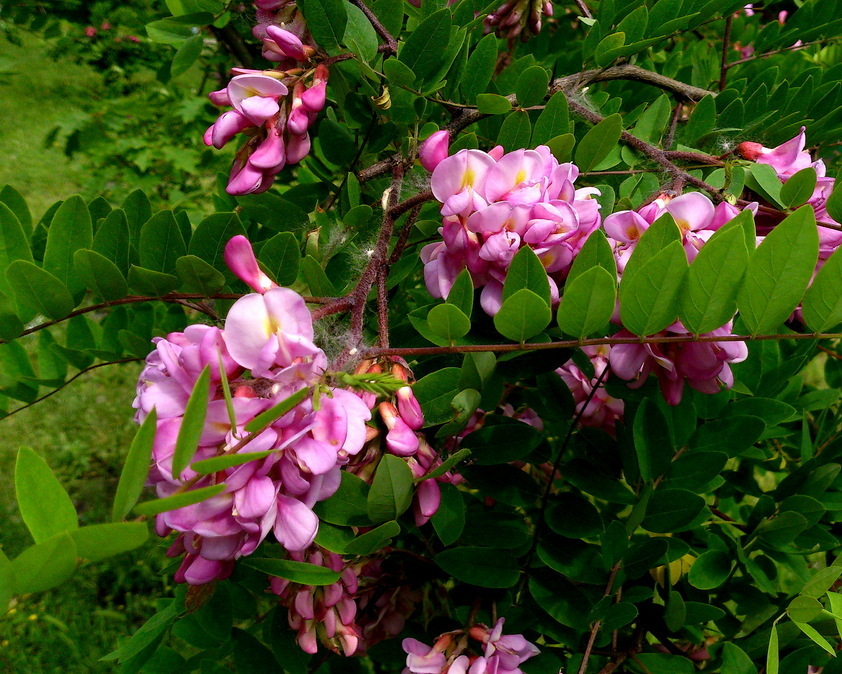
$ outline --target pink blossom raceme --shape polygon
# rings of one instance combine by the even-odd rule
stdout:
[[[523,41],[540,32],[542,23],[542,16],[553,16],[553,4],[548,0],[507,0],[487,16],[484,22],[486,33],[495,32],[502,37],[506,37],[511,44],[519,37]]]
[[[609,365],[611,346],[586,346],[581,349],[589,358],[594,368],[594,378],[589,378],[571,359],[555,371],[570,389],[576,404],[576,413],[582,413],[580,423],[584,426],[600,428],[614,436],[616,421],[622,421],[624,412],[624,402],[610,396],[602,385],[591,395],[601,376],[604,383],[608,373],[603,374]]]
[[[445,130],[440,130],[430,135],[421,145],[419,149],[419,158],[422,165],[427,171],[433,171],[448,155],[450,136],[449,132]]]
[[[650,373],[656,374],[665,400],[671,405],[678,405],[681,400],[685,382],[702,393],[715,394],[723,388],[730,388],[734,382],[730,364],[742,362],[749,355],[745,343],[740,341],[723,341],[719,342],[641,343],[615,345],[611,349],[609,360],[612,371],[620,378],[631,382],[628,386],[635,388],[642,386]],[[664,337],[690,334],[679,321],[656,335]],[[724,337],[732,334],[731,322],[702,336]],[[633,334],[624,329],[613,336],[631,338]]]
[[[482,288],[481,305],[488,315],[495,315],[502,303],[502,290],[509,263],[523,245],[532,248],[546,268],[553,301],[558,301],[558,287],[567,275],[575,256],[587,238],[600,224],[599,205],[593,197],[598,192],[592,188],[576,190],[573,186],[579,171],[573,164],[559,164],[544,145],[534,150],[517,150],[507,154],[497,151],[462,150],[440,162],[436,167],[431,178],[432,193],[442,205],[443,225],[440,231],[443,241],[425,246],[421,251],[427,289],[435,297],[446,297],[459,273],[468,268],[475,287]]]

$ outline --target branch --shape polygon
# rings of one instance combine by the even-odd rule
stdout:
[[[795,51],[804,49],[811,46],[842,39],[842,36],[836,36],[834,37],[826,38],[786,47],[754,55],[728,63],[726,67],[728,69],[752,61],[772,56],[789,51]]]
[[[349,0],[364,13],[366,17],[380,37],[384,40],[386,48],[385,50],[392,54],[397,54],[398,45],[396,40],[382,24],[376,15],[368,7],[363,0]]]
[[[658,337],[604,337],[579,340],[565,340],[537,343],[515,344],[490,344],[478,345],[474,344],[464,345],[399,348],[370,348],[361,353],[361,358],[375,358],[383,356],[398,356],[405,357],[486,352],[500,353],[548,350],[589,346],[631,344],[698,343],[782,340],[801,340],[842,339],[842,333],[793,333],[789,334],[751,335],[727,335],[723,336],[705,335],[678,335]]]
[[[84,368],[67,380],[60,386],[54,389],[48,393],[24,405],[9,412],[3,416],[3,419],[7,418],[39,403],[57,393],[81,376],[93,370],[110,365],[133,362],[139,362],[145,359],[144,358],[128,358],[119,360],[100,363]]]
[[[586,18],[590,19],[594,18],[592,13],[584,1],[585,0],[575,0],[575,4]]]
[[[697,101],[708,95],[717,95],[713,92],[692,86],[634,65],[627,64],[601,69],[589,70],[556,79],[550,84],[547,94],[551,95],[560,91],[568,95],[593,83],[615,80],[632,80],[652,85],[671,93],[680,100]],[[387,173],[396,165],[404,161],[400,152],[357,172],[358,180],[362,183]],[[452,136],[487,116],[476,109],[461,109],[455,118],[443,128],[450,132]],[[512,94],[506,97],[514,106],[517,102],[516,96]]]
[[[586,674],[588,664],[595,641],[602,624],[601,619],[594,622],[590,631],[589,637],[580,667],[577,674]],[[609,596],[612,592],[614,582],[621,566],[621,561],[617,561],[612,567],[610,575],[605,588],[603,597]]]
[[[724,31],[721,61],[719,85],[719,91],[723,91],[726,87],[727,83],[728,59],[728,53],[730,49],[732,23],[733,15],[729,15],[726,20]]]

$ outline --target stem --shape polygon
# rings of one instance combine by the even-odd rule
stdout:
[[[726,20],[724,31],[720,73],[719,87],[719,91],[723,91],[726,87],[727,83],[728,59],[728,54],[731,44],[731,34],[733,15],[729,15]]]
[[[590,19],[594,18],[592,13],[584,1],[585,0],[575,0],[575,4],[586,18]]]
[[[595,641],[601,626],[601,620],[597,620],[593,624],[590,631],[589,637],[580,667],[577,674],[586,674],[588,664]],[[621,566],[621,561],[617,561],[612,567],[611,572],[604,591],[604,598],[611,594],[614,582]]]
[[[391,355],[404,357],[485,352],[504,353],[522,351],[548,350],[596,345],[687,343],[733,342],[746,341],[795,340],[842,339],[842,333],[793,333],[789,334],[751,335],[727,335],[723,336],[705,335],[679,335],[656,337],[606,337],[577,340],[563,340],[550,342],[523,344],[499,344],[439,346],[404,348],[369,348],[360,355],[364,358],[374,358]]]
[[[679,102],[675,106],[668,131],[663,141],[663,146],[666,153],[672,145],[674,141],[678,123],[680,119],[683,107],[683,103]]]
[[[398,45],[395,39],[382,24],[378,18],[365,3],[363,0],[349,0],[363,12],[375,31],[384,40],[386,47],[386,51],[392,54],[397,54]]]
[[[812,41],[800,44],[782,48],[754,55],[728,63],[726,68],[729,69],[735,66],[739,65],[759,59],[765,58],[789,51],[794,51],[803,49],[815,45],[842,39],[842,36],[836,36]]]
[[[139,362],[145,360],[142,358],[127,358],[119,360],[100,363],[84,368],[67,380],[60,386],[33,401],[11,411],[6,414],[3,418],[7,418],[39,403],[57,393],[81,376],[93,370],[110,365],[133,362]]]

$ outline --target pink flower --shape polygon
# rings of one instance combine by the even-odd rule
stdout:
[[[813,164],[810,154],[805,150],[806,142],[805,127],[802,127],[798,135],[775,148],[766,148],[758,143],[750,142],[741,143],[736,149],[736,153],[743,158],[772,166],[781,178],[788,177],[800,170]]]
[[[258,293],[264,293],[269,289],[278,287],[260,268],[254,255],[251,244],[245,236],[237,235],[230,240],[226,245],[224,253],[224,259],[229,268],[243,281]]]
[[[595,386],[609,364],[611,347],[605,346],[586,346],[581,349],[590,359],[594,367],[594,378],[589,378],[571,359],[555,371],[570,389],[576,404],[576,413],[582,413],[580,423],[584,426],[601,428],[613,436],[615,432],[616,421],[622,421],[624,412],[624,402],[609,395],[602,385],[591,395]],[[603,383],[608,377],[602,376]],[[584,406],[590,396],[590,401]]]
[[[305,46],[299,36],[290,31],[274,25],[270,25],[266,27],[267,38],[263,41],[264,47],[274,52],[299,61],[307,60],[316,51],[311,47]]]
[[[422,144],[419,150],[419,156],[422,166],[429,171],[433,171],[448,155],[449,144],[450,140],[449,132],[445,130],[440,130],[430,135]]]

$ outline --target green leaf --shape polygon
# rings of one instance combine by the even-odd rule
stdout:
[[[157,425],[157,414],[154,407],[144,420],[133,439],[118,483],[112,508],[112,521],[117,522],[123,519],[131,510],[139,498],[148,475]]]
[[[191,464],[191,468],[197,473],[205,475],[214,473],[234,466],[241,465],[256,460],[260,460],[269,456],[276,450],[267,450],[259,452],[251,452],[228,454],[201,460]]]
[[[191,37],[193,33],[191,25],[181,20],[186,18],[186,16],[176,18],[171,17],[151,22],[145,26],[147,34],[153,41],[173,46],[177,48],[184,42]]]
[[[397,521],[392,520],[381,525],[355,538],[346,545],[344,550],[344,554],[357,555],[369,555],[375,553],[389,543],[392,538],[400,534],[401,528]]]
[[[71,577],[77,565],[77,554],[74,542],[68,533],[65,532],[44,540],[26,549],[11,562],[11,570],[15,579],[15,589],[18,594],[26,594],[46,591],[61,584]]]
[[[565,333],[579,340],[607,325],[614,311],[617,292],[616,277],[601,267],[593,267],[576,278],[574,282],[566,284],[557,315],[558,326]]]
[[[842,222],[842,181],[838,181],[835,185],[833,192],[828,198],[825,205],[828,213],[832,219],[838,222]]]
[[[422,408],[426,427],[437,425],[449,421],[453,416],[454,411],[451,405],[451,401],[458,392],[459,381],[461,373],[460,369],[455,367],[448,367],[437,370],[417,381],[413,386],[413,391]]]
[[[807,519],[803,516],[793,511],[785,511],[774,517],[763,521],[758,527],[756,532],[761,542],[773,548],[780,548],[791,542],[809,526]]]
[[[771,630],[767,651],[766,668],[766,674],[779,674],[779,640],[777,630],[777,625],[773,623]]]
[[[130,640],[114,651],[100,659],[104,661],[110,661],[117,660],[125,662],[135,656],[154,643],[175,620],[180,613],[180,602],[173,600],[160,610],[133,634]]]
[[[793,619],[793,621],[798,628],[809,638],[816,644],[832,656],[836,657],[836,650],[815,628],[803,622]]]
[[[734,227],[727,230],[720,230],[704,245],[689,268],[679,302],[679,316],[684,326],[694,334],[707,333],[727,323],[735,315],[737,306],[736,297],[741,286],[749,258],[749,252],[746,248],[741,228]]]
[[[89,561],[97,561],[135,549],[144,544],[149,536],[148,525],[144,522],[117,522],[82,527],[74,530],[70,534],[76,546],[78,556]]]
[[[128,284],[131,289],[138,293],[154,297],[160,297],[176,289],[179,284],[179,280],[176,276],[140,267],[135,265],[131,265],[128,274]]]
[[[725,452],[693,452],[680,455],[670,466],[666,486],[672,488],[683,488],[699,493],[703,492],[708,482],[717,477],[724,468],[729,458]]]
[[[474,288],[472,279],[470,273],[467,269],[463,269],[459,274],[453,284],[446,300],[448,304],[454,305],[460,309],[462,313],[470,319],[472,312],[474,300]]]
[[[415,479],[415,483],[441,476],[456,465],[464,460],[471,454],[471,450],[467,448],[461,448],[432,470],[421,477]],[[465,391],[471,391],[474,389],[468,389]]]
[[[532,146],[543,144],[560,135],[565,134],[569,131],[569,108],[565,94],[560,91],[554,94],[546,104],[544,109],[539,116],[534,126],[532,138]]]
[[[181,283],[180,290],[186,293],[197,293],[207,296],[212,296],[221,291],[225,285],[225,278],[222,273],[203,260],[194,255],[186,255],[176,259],[175,268]]]
[[[342,470],[339,489],[329,498],[316,504],[314,510],[320,519],[326,522],[342,526],[371,526],[367,511],[367,499],[370,489],[370,485],[357,476]]]
[[[226,484],[217,484],[176,494],[168,497],[145,502],[135,506],[134,511],[140,515],[152,516],[164,512],[173,510],[204,501],[214,496],[223,492],[226,488]]]
[[[649,482],[662,475],[668,470],[674,454],[673,443],[666,418],[654,401],[648,398],[643,400],[635,415],[633,423],[633,433],[635,449],[637,456],[640,475],[644,481]]]
[[[596,48],[594,55],[594,60],[599,67],[603,67],[609,65],[614,59],[613,51],[625,45],[625,34],[621,32],[616,32],[609,34],[600,41]]]
[[[74,264],[77,273],[85,285],[89,289],[97,296],[106,301],[120,300],[128,294],[128,286],[125,278],[122,273],[112,261],[95,251],[86,249],[79,249],[74,254]]]
[[[415,73],[417,82],[424,83],[440,69],[443,46],[448,44],[451,27],[451,11],[445,8],[435,12],[422,21],[409,35],[398,53],[398,58]]]
[[[834,565],[817,571],[813,574],[804,586],[800,594],[804,596],[819,598],[831,589],[842,574],[842,566]]]
[[[459,489],[453,485],[445,483],[439,485],[441,492],[441,501],[438,509],[431,519],[432,525],[443,545],[448,546],[455,542],[461,536],[466,520],[466,510],[463,497]]]
[[[794,208],[803,204],[811,197],[815,189],[817,181],[817,176],[814,168],[809,167],[799,171],[786,180],[781,188],[780,193],[781,200],[786,208]]]
[[[597,230],[590,235],[581,249],[575,257],[567,278],[565,282],[566,286],[571,285],[578,277],[594,267],[602,267],[616,280],[617,272],[616,263],[611,246],[602,230]]]
[[[372,522],[378,523],[396,519],[410,507],[413,494],[413,475],[407,463],[399,457],[389,454],[385,454],[380,461],[367,497],[367,509],[368,515]]]
[[[662,489],[656,490],[648,505],[646,516],[642,523],[644,529],[657,533],[679,532],[688,529],[706,506],[705,501],[702,497],[688,490],[680,489]]]
[[[752,660],[739,646],[731,642],[724,642],[722,648],[721,654],[723,659],[722,671],[731,674],[757,674],[757,669]]]
[[[477,465],[494,465],[522,459],[535,449],[542,440],[542,435],[538,430],[522,422],[512,422],[490,425],[476,430],[464,437],[460,447],[470,449]]]
[[[723,419],[715,419],[704,424],[693,432],[688,441],[688,448],[694,452],[716,451],[725,453],[730,457],[735,457],[747,450],[760,438],[766,427],[762,419],[754,416],[735,416]]]
[[[509,114],[504,120],[497,138],[497,142],[507,151],[511,151],[528,146],[532,133],[532,128],[528,113],[522,110],[518,110]]]
[[[476,98],[476,103],[478,111],[483,114],[494,115],[507,114],[512,108],[512,103],[504,96],[497,94],[490,93],[486,94],[478,94]]]
[[[519,106],[524,107],[528,107],[539,105],[544,99],[547,93],[550,78],[545,68],[538,66],[530,66],[523,71],[519,76],[515,90]]]
[[[0,203],[4,204],[15,216],[22,227],[26,237],[31,236],[33,223],[31,214],[27,205],[26,201],[19,191],[10,185],[5,185],[0,191]]]
[[[654,256],[632,275],[624,274],[620,284],[620,312],[623,325],[634,334],[642,336],[651,335],[662,330],[674,322],[678,313],[678,300],[688,268],[686,254],[681,244],[675,240]]]
[[[817,332],[828,332],[836,329],[842,322],[842,293],[838,292],[842,284],[842,249],[837,249],[824,264],[818,272],[804,295],[802,308],[804,320],[809,327]]]
[[[281,232],[264,243],[260,250],[259,259],[267,268],[279,285],[288,286],[294,283],[297,278],[301,257],[299,243],[295,236],[289,232]]]
[[[762,196],[774,206],[779,208],[783,208],[781,201],[781,194],[782,184],[774,168],[767,164],[751,163],[746,167],[745,184],[748,188]]]
[[[4,203],[0,200],[0,269],[6,269],[14,260],[22,260],[32,263],[33,259],[26,233],[14,212]],[[7,294],[11,291],[9,283],[4,275],[0,273],[0,292]]]
[[[200,33],[185,40],[178,48],[174,56],[170,65],[170,77],[175,78],[186,72],[197,60],[201,54],[203,46],[204,34]]]
[[[555,496],[546,514],[546,520],[549,527],[556,533],[568,538],[577,539],[593,537],[602,533],[603,527],[601,516],[595,506],[582,496],[572,493],[560,493]]]
[[[44,315],[53,320],[59,320],[65,317],[72,311],[76,304],[70,292],[64,284],[52,274],[25,260],[16,260],[7,267],[5,276],[8,285],[14,293],[18,302],[33,308],[39,313]]]
[[[125,213],[128,227],[130,234],[130,247],[134,250],[133,255],[135,254],[138,245],[140,232],[142,226],[151,216],[151,205],[149,199],[141,189],[137,189],[128,195],[120,207]]]
[[[297,5],[303,14],[306,24],[316,43],[323,48],[329,51],[338,47],[343,40],[348,20],[346,5],[342,0],[299,0]]]
[[[304,278],[308,285],[311,293],[315,296],[324,296],[328,297],[337,295],[337,291],[321,266],[316,259],[309,255],[302,260],[302,270]]]
[[[527,289],[539,296],[549,306],[551,302],[551,295],[547,272],[540,260],[532,249],[528,246],[524,246],[513,257],[508,269],[503,287],[502,298],[504,302],[520,290]]]
[[[30,448],[20,447],[15,468],[15,492],[22,518],[36,543],[40,543],[58,534],[78,527],[78,517],[72,501],[45,461]]]
[[[716,105],[713,95],[707,95],[697,103],[689,120],[684,130],[684,140],[691,146],[696,143],[698,139],[708,134],[714,130],[716,123]]]
[[[572,150],[575,144],[575,137],[571,132],[554,137],[546,143],[552,154],[560,163],[569,162],[572,157]]]
[[[49,272],[65,285],[77,303],[85,292],[85,286],[76,275],[73,257],[76,250],[91,247],[93,238],[91,218],[86,204],[80,196],[76,195],[63,202],[53,217],[48,232],[43,265],[44,271]]]
[[[460,83],[461,90],[467,103],[473,103],[478,95],[485,91],[493,75],[497,58],[497,39],[495,35],[489,33],[479,41],[469,57],[464,73]]]
[[[665,214],[653,223],[641,236],[623,271],[623,280],[628,279],[636,274],[660,252],[673,242],[681,243],[682,237],[678,227],[670,214]]]
[[[244,565],[267,574],[305,585],[323,586],[332,584],[338,581],[341,574],[323,566],[291,560],[268,558],[257,558],[249,556],[243,558],[241,562]]]
[[[686,608],[683,598],[680,593],[674,590],[670,590],[664,616],[665,623],[668,629],[673,632],[677,632],[684,624],[686,617]]]
[[[310,387],[304,387],[258,415],[248,422],[244,428],[246,432],[253,433],[258,433],[291,410],[308,396],[311,391]]]
[[[186,405],[184,414],[179,429],[172,458],[172,475],[178,479],[183,471],[187,467],[198,448],[199,442],[205,423],[210,395],[210,365],[204,368],[196,382]]]
[[[108,214],[97,230],[92,243],[92,250],[102,255],[114,263],[124,276],[128,273],[130,258],[129,254],[130,246],[130,233],[126,213],[121,209],[115,209]]]
[[[798,595],[792,600],[787,607],[786,612],[790,619],[796,622],[806,623],[818,617],[823,612],[823,605],[816,598],[808,596],[802,596]]]
[[[187,253],[186,245],[172,211],[165,210],[157,213],[148,220],[141,228],[139,242],[139,256],[140,266],[155,271],[173,275],[176,271],[176,260]]]
[[[446,340],[451,344],[468,333],[471,328],[471,321],[455,304],[445,303],[434,306],[429,312],[427,316],[427,320],[432,331]]]
[[[738,305],[742,319],[752,335],[768,333],[784,322],[799,303],[810,280],[818,257],[818,236],[813,209],[805,205],[776,226],[750,257],[744,284],[738,296]]]
[[[581,174],[586,174],[606,158],[619,141],[622,133],[622,117],[618,114],[612,114],[588,131],[578,145],[575,155],[575,163],[579,168]]]
[[[189,254],[199,257],[224,274],[226,279],[232,281],[236,278],[224,262],[224,249],[230,239],[237,235],[247,235],[236,213],[215,213],[202,221],[195,230],[191,238],[188,250]]]
[[[395,86],[410,86],[415,80],[415,75],[412,70],[396,58],[388,58],[383,63],[383,71],[390,85]]]
[[[448,549],[434,556],[434,560],[444,571],[460,581],[484,588],[506,588],[514,586],[520,577],[520,564],[509,552],[485,547],[477,547],[469,546]]]
[[[528,289],[521,289],[516,292],[505,301],[498,312],[494,317],[494,325],[498,332],[509,339],[522,343],[538,334],[546,328],[552,317],[551,310],[540,296]]]
[[[730,573],[733,563],[732,556],[728,553],[718,550],[709,550],[701,555],[693,562],[688,574],[688,582],[694,587],[701,590],[712,590],[724,584]]]

